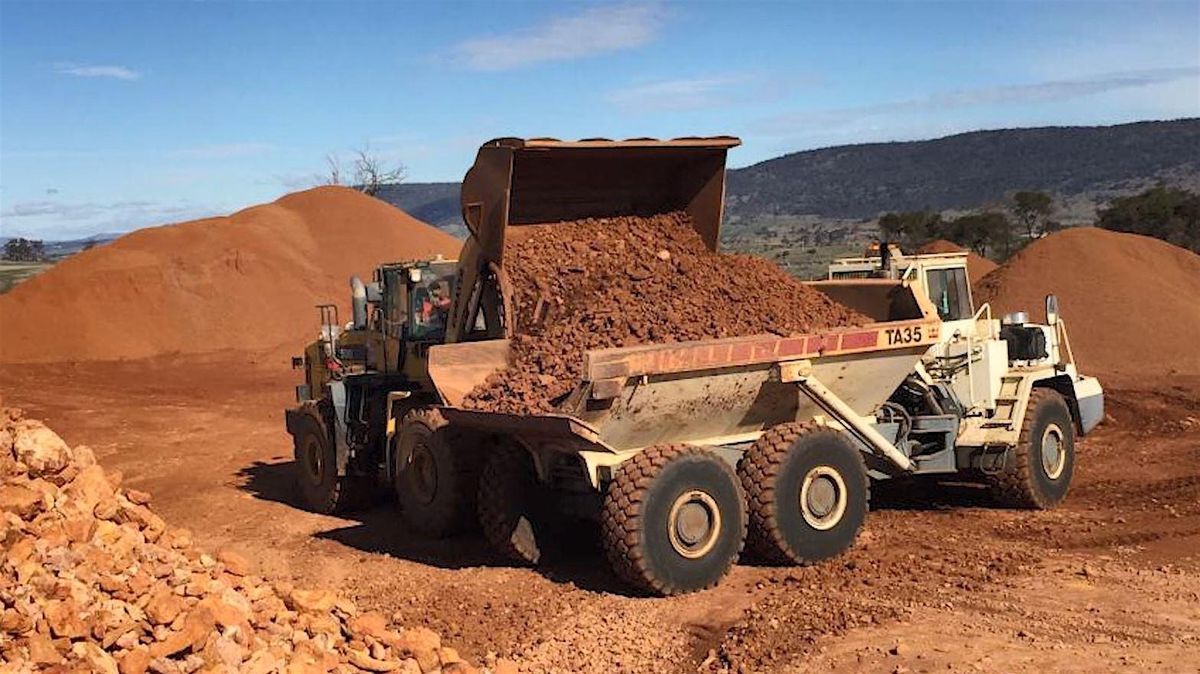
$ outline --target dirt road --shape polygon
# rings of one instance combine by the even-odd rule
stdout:
[[[738,566],[728,581],[711,592],[666,599],[630,597],[608,573],[588,531],[569,541],[544,571],[503,567],[475,537],[428,543],[403,531],[391,506],[383,505],[350,520],[314,515],[295,508],[290,491],[291,448],[281,418],[297,379],[278,358],[190,358],[0,369],[3,400],[43,419],[72,443],[90,444],[105,465],[122,471],[128,484],[154,493],[156,510],[171,522],[191,528],[202,546],[230,546],[249,556],[263,572],[339,589],[365,606],[400,614],[405,624],[427,624],[477,660],[490,652],[520,658],[530,671],[582,672],[1029,671],[1200,671],[1200,376],[1109,389],[1109,421],[1079,446],[1076,485],[1063,508],[1049,513],[997,510],[977,487],[921,484],[877,489],[866,531],[854,551],[830,563],[805,569]]]

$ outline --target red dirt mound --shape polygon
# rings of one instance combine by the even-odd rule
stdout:
[[[467,406],[503,412],[551,411],[555,399],[571,391],[582,373],[583,353],[592,349],[772,333],[782,335],[810,332],[828,327],[864,323],[869,320],[800,282],[772,263],[757,257],[709,252],[683,212],[641,217],[602,218],[528,227],[510,236],[505,253],[505,270],[512,282],[515,328],[510,367],[492,376],[468,396]]]
[[[262,351],[288,344],[298,347],[317,332],[316,302],[338,302],[345,319],[349,298],[348,277],[355,273],[367,277],[380,262],[442,254],[456,257],[461,242],[383,202],[344,187],[318,187],[225,216],[139,230],[106,245],[76,255],[0,297],[0,362],[30,362],[108,360],[147,357],[167,353],[195,353],[229,350]]]
[[[972,284],[977,283],[985,276],[997,268],[997,264],[989,259],[972,252],[968,252],[967,260],[968,276]],[[924,245],[918,250],[918,254],[952,253],[965,252],[966,249],[948,240],[938,239]]]
[[[1200,350],[1194,341],[1200,332],[1200,255],[1153,238],[1083,226],[1055,233],[1032,243],[976,286],[977,302],[990,301],[996,315],[1019,310],[1027,311],[1040,322],[1045,294],[1056,293],[1076,357],[1083,372],[1135,374],[1200,373]]]

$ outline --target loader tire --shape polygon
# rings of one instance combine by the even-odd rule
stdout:
[[[394,444],[396,473],[393,482],[403,521],[410,530],[431,538],[444,538],[469,529],[474,517],[479,471],[477,454],[469,442],[456,442],[456,436],[437,410],[421,408],[410,411],[403,419]]]
[[[342,514],[363,508],[370,504],[372,493],[371,486],[366,479],[354,476],[337,476],[336,451],[324,424],[310,416],[304,416],[299,422],[293,438],[297,486],[305,506],[311,511],[323,514]]]
[[[767,563],[807,565],[836,556],[852,546],[865,521],[869,500],[869,480],[861,454],[841,432],[809,423],[788,423],[769,428],[739,460],[738,473],[748,501],[749,527],[747,542],[750,552]]]
[[[606,489],[601,516],[602,543],[613,570],[621,579],[642,591],[663,596],[701,590],[714,586],[727,574],[739,555],[745,541],[746,515],[744,499],[736,474],[726,462],[709,450],[694,446],[676,444],[651,447],[621,464]]]
[[[478,508],[479,522],[484,536],[492,548],[510,562],[521,565],[536,565],[543,556],[539,538],[545,539],[545,520],[536,473],[529,454],[520,447],[504,443],[495,448],[486,459],[479,481]]]
[[[1064,500],[1068,492],[1074,469],[1074,425],[1067,403],[1058,392],[1047,388],[1036,388],[1031,393],[1017,444],[1009,453],[1003,468],[998,473],[988,476],[993,495],[1001,504],[1011,507],[1030,509],[1048,509],[1056,506]]]

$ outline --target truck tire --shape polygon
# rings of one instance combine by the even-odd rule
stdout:
[[[601,515],[602,543],[613,570],[620,578],[640,590],[659,595],[671,595],[701,590],[714,586],[727,574],[739,555],[745,541],[746,513],[743,495],[736,475],[730,466],[713,452],[699,447],[675,444],[651,447],[621,464],[606,489]]]
[[[1009,453],[1002,469],[988,478],[994,497],[1005,506],[1030,509],[1049,509],[1061,503],[1067,495],[1073,474],[1074,462],[1074,424],[1067,403],[1058,392],[1047,388],[1035,388],[1031,393],[1017,444]]]
[[[536,565],[542,557],[539,534],[545,534],[536,472],[529,455],[523,448],[503,443],[487,456],[479,481],[478,513],[481,529],[490,546],[508,561],[522,565]]]
[[[305,506],[312,511],[324,514],[343,514],[369,505],[371,493],[369,487],[362,478],[351,476],[338,477],[336,467],[336,451],[324,424],[311,416],[303,416],[299,421],[293,438],[297,485]]]
[[[410,530],[431,538],[443,538],[464,531],[474,520],[475,502],[479,471],[474,448],[453,441],[453,435],[440,413],[427,407],[410,411],[403,419],[394,443],[396,473],[393,482],[402,518]]]
[[[767,563],[807,565],[836,556],[852,546],[865,521],[869,500],[869,481],[860,451],[841,432],[810,423],[784,423],[769,429],[752,445],[739,462],[738,473],[748,500],[749,521],[748,544],[750,551]]]

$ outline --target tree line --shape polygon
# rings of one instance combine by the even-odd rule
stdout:
[[[1155,237],[1200,254],[1200,194],[1181,189],[1159,185],[1137,195],[1115,199],[1099,215],[1098,226],[1111,230]]]
[[[983,256],[999,260],[1006,259],[1030,241],[1060,229],[1062,225],[1053,218],[1055,209],[1051,195],[1038,191],[1018,191],[1012,195],[1003,209],[995,208],[950,218],[930,209],[887,213],[880,217],[878,227],[883,238],[908,250],[915,250],[934,240],[945,239]],[[1096,225],[1110,230],[1151,236],[1200,253],[1200,195],[1186,190],[1159,185],[1136,195],[1114,199],[1098,215]]]
[[[40,240],[21,238],[14,238],[4,242],[2,260],[17,262],[41,262],[49,259],[45,250],[44,241]]]
[[[947,218],[938,212],[929,210],[887,213],[879,219],[879,228],[882,236],[890,242],[899,243],[903,248],[914,250],[932,241],[940,239],[948,240],[986,257],[1006,258],[1018,249],[1022,239],[1029,240],[1061,228],[1060,223],[1053,219],[1054,208],[1052,198],[1044,192],[1020,191],[1012,195],[1007,211],[994,209]]]

